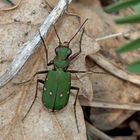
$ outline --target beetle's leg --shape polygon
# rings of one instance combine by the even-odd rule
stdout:
[[[30,111],[33,105],[34,104],[37,97],[38,85],[38,83],[40,83],[44,84],[45,81],[38,79],[37,78],[36,91],[35,96],[33,101],[32,102],[31,106],[30,107],[23,118],[22,121],[24,121],[24,119],[25,119],[27,115]]]
[[[47,64],[47,66],[49,66],[53,64],[53,60],[49,62],[48,61],[48,51],[46,46],[45,41],[41,35],[40,31],[39,30],[39,34],[43,44],[45,52]]]
[[[72,70],[67,70],[67,72],[74,73],[86,73],[90,71],[84,71]]]
[[[80,38],[79,45],[79,51],[75,53],[71,56],[70,56],[69,60],[71,61],[77,57],[81,52],[82,51],[81,47],[83,35],[84,33],[84,28],[83,30]]]
[[[15,85],[24,84],[31,81],[36,75],[40,74],[44,74],[48,73],[49,70],[45,70],[43,71],[39,71],[37,72],[28,80],[17,83],[14,83]]]
[[[76,114],[76,103],[78,98],[79,88],[77,87],[71,86],[72,91],[73,90],[77,90],[77,92],[74,104],[74,111],[76,123],[77,127],[78,133],[80,132],[79,129],[78,120]]]
[[[90,73],[103,74],[108,74],[104,72],[99,72],[93,71],[89,70],[91,71],[84,71],[72,70],[67,70],[67,72],[74,73]]]

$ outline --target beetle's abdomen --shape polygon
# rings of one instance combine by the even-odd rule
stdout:
[[[69,72],[59,71],[52,70],[50,71],[49,71],[45,82],[44,87],[42,98],[42,101],[45,107],[52,110],[59,110],[63,108],[67,105],[69,98],[70,89],[71,83],[71,76]]]

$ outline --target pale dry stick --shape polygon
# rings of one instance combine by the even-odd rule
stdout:
[[[95,54],[92,54],[87,56],[92,60],[98,65],[102,68],[110,73],[115,76],[123,80],[127,81],[136,85],[140,86],[140,76],[133,74],[133,75],[126,72],[116,66],[107,60],[104,56],[99,53]]]
[[[16,5],[13,6],[9,8],[6,8],[0,9],[0,11],[8,11],[16,9],[20,4],[22,0],[19,0]]]
[[[125,32],[121,32],[108,35],[101,37],[96,38],[95,41],[99,42],[98,41],[106,40],[112,38],[113,38],[121,36],[130,35],[131,33],[138,32],[140,29],[134,30],[130,29],[132,30],[129,30]]]
[[[92,133],[92,136],[95,136],[101,139],[102,140],[113,140],[113,139],[98,129],[96,128],[92,125],[86,121],[85,124],[86,122],[87,133],[88,131],[91,135]]]
[[[95,41],[107,40],[105,39],[114,38],[120,36],[122,36],[129,33],[131,31],[129,31],[125,32],[123,34],[123,32],[112,34],[105,36],[97,38],[96,37]]]
[[[20,70],[26,62],[28,59],[35,51],[39,46],[41,43],[41,39],[38,32],[37,33],[32,40],[25,43],[21,48],[23,48],[16,56],[7,70],[0,78],[0,88],[1,88],[9,82]],[[53,25],[54,25],[59,18],[64,12],[67,7],[67,1],[69,5],[72,1],[73,0],[59,0],[58,4],[56,6],[47,17],[44,22],[39,29],[41,34],[44,38],[47,37],[48,34],[52,26]]]
[[[100,108],[116,109],[130,110],[139,111],[140,111],[140,104],[136,103],[138,104],[134,103],[119,103],[107,101],[105,101],[98,99],[94,99],[91,101],[88,100],[83,98],[79,98],[80,103],[82,106],[86,106]]]

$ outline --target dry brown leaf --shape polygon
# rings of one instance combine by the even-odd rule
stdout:
[[[36,78],[30,83],[23,85],[13,85],[13,83],[28,80],[36,72],[45,68],[46,64],[43,46],[36,51],[36,52],[26,64],[20,73],[10,83],[0,90],[1,99],[0,110],[1,122],[0,137],[6,140],[27,139],[25,140],[38,139],[45,140],[62,139],[71,140],[75,139],[86,140],[86,133],[83,115],[79,103],[77,103],[77,109],[78,123],[80,128],[80,132],[78,135],[74,117],[73,106],[75,94],[72,94],[68,105],[65,109],[57,113],[50,113],[44,108],[41,102],[41,96],[42,86],[39,86],[39,92],[38,97],[32,109],[23,123],[20,121],[26,113],[34,97],[36,82]],[[1,39],[0,46],[0,52],[2,52],[0,58],[0,76],[4,73],[17,52],[22,43],[24,43],[31,39],[35,34],[45,18],[48,14],[48,10],[45,1],[39,0],[33,1],[35,0],[26,1],[28,0],[23,0],[21,6],[16,10],[0,14],[0,31],[1,29],[0,35]],[[79,0],[79,2],[75,2],[69,7],[69,11],[81,16],[82,23],[87,17],[89,19],[85,26],[85,32],[82,43],[82,52],[76,60],[72,62],[70,69],[77,70],[86,70],[85,61],[86,56],[90,54],[103,53],[106,57],[111,59],[114,63],[116,57],[114,49],[116,47],[120,44],[126,42],[125,38],[118,40],[111,40],[98,43],[94,41],[95,38],[119,31],[124,32],[130,28],[129,26],[123,27],[125,26],[119,27],[114,24],[111,16],[104,13],[98,1],[94,0],[95,1],[89,0],[87,1],[83,0]],[[109,74],[105,76],[106,75],[76,74],[77,80],[72,79],[72,84],[81,88],[80,94],[90,100],[94,97],[100,98],[103,100],[126,102],[139,102],[139,88],[129,83],[124,83],[123,81],[110,77]],[[92,109],[91,114],[91,119],[95,125],[102,129],[107,130],[114,128],[134,113],[134,112],[124,112],[121,110],[117,111],[111,110],[104,111]],[[73,35],[80,25],[76,17],[64,16],[58,22],[56,26],[61,39],[64,41],[68,41]],[[54,50],[58,45],[58,40],[54,32],[52,30],[46,41],[49,53],[49,60],[53,59],[55,55]],[[73,53],[78,51],[79,40],[81,31],[69,46],[73,49]],[[57,1],[51,1],[52,5]],[[45,78],[44,76],[39,78]],[[102,46],[100,49],[99,45]]]

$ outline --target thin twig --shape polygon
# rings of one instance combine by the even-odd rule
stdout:
[[[95,39],[95,41],[99,41],[104,40],[111,38],[115,38],[116,37],[125,35],[129,33],[131,31],[129,31],[125,32],[123,34],[123,32],[112,34],[106,36],[100,37]]]
[[[93,101],[89,101],[89,100],[83,98],[79,98],[80,103],[82,106],[86,106],[99,108],[114,109],[118,109],[129,110],[140,111],[140,104],[136,103],[138,104],[134,103],[119,103],[115,102],[105,101],[98,99],[94,99]]]
[[[138,30],[140,29],[134,30],[130,29],[132,30],[125,31],[127,32],[122,32],[111,34],[104,36],[96,38],[95,41],[99,41],[106,40],[112,38],[116,38],[116,37],[130,35],[132,33],[140,31]]]
[[[21,69],[28,59],[34,52],[39,46],[41,42],[41,37],[40,39],[39,33],[37,33],[32,40],[24,44],[22,48],[24,49],[20,51],[14,59],[11,64],[7,70],[0,78],[0,88],[1,88],[11,80],[20,70]],[[52,25],[55,24],[55,23],[58,19],[64,12],[67,7],[68,6],[66,1],[68,1],[68,5],[69,4],[73,1],[71,0],[60,0],[56,6],[51,12],[44,22],[41,26],[39,30],[40,30],[42,36],[46,37],[48,35],[49,31],[50,30]]]

